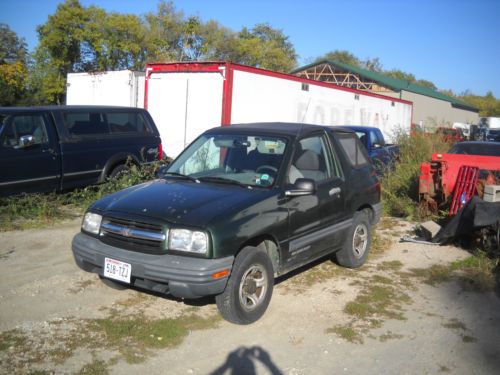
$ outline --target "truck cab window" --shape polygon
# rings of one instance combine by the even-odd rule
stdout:
[[[44,121],[42,115],[22,115],[20,116],[7,116],[3,121],[3,126],[2,137],[0,142],[3,147],[9,147],[14,148],[20,145],[20,138],[24,136],[33,136],[33,145],[44,144],[48,142],[48,137]]]

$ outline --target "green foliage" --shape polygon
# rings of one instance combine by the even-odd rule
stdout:
[[[361,67],[361,60],[357,58],[354,54],[351,53],[346,50],[335,50],[327,53],[317,58],[316,62],[323,60],[329,60],[336,61],[357,67]]]
[[[139,168],[131,166],[131,172],[123,175],[118,179],[111,180],[104,184],[82,188],[63,194],[25,194],[18,196],[0,199],[0,232],[3,231],[47,226],[64,219],[68,219],[80,215],[90,204],[104,196],[134,185],[154,179],[154,172],[160,163],[155,163]]]
[[[500,99],[495,98],[495,97],[491,91],[484,96],[479,96],[471,93],[465,92],[462,96],[458,97],[465,102],[479,109],[479,115],[485,117],[500,117]]]
[[[25,94],[26,81],[27,77],[26,57],[27,53],[26,44],[24,39],[18,37],[16,33],[11,30],[7,24],[0,23],[0,106],[8,106],[20,104]]]
[[[384,204],[384,211],[388,216],[405,217],[417,217],[418,188],[418,184],[420,172],[420,166],[422,162],[430,160],[433,152],[444,151],[448,150],[449,145],[437,137],[430,137],[420,133],[410,134],[401,133],[397,135],[397,143],[400,149],[400,158],[394,171],[390,171],[381,178],[382,193],[382,197]]]

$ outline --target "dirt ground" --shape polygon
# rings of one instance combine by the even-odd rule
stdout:
[[[465,374],[500,374],[500,299],[492,292],[469,292],[458,278],[430,286],[409,270],[423,269],[467,258],[471,254],[453,246],[434,246],[398,242],[398,238],[412,228],[404,222],[394,223],[388,232],[394,241],[386,250],[371,256],[365,266],[357,270],[345,270],[326,260],[278,281],[268,310],[262,319],[250,326],[237,326],[218,319],[213,298],[185,302],[129,289],[117,290],[103,284],[96,275],[85,273],[76,267],[71,254],[71,239],[79,230],[80,221],[73,221],[47,229],[0,233],[0,373],[41,374],[265,374],[433,374],[442,373]],[[149,348],[133,361],[126,353],[134,347],[134,341],[117,342],[109,337],[97,340],[98,333],[81,332],[79,322],[126,316],[150,320],[175,319],[193,315],[211,318],[213,323],[201,330],[188,325],[187,333],[174,344]],[[391,302],[383,308],[374,301],[379,292],[390,293]],[[363,297],[380,310],[361,310]]]

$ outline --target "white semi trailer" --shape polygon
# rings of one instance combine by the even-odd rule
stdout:
[[[412,109],[412,102],[337,86],[332,84],[300,78],[296,76],[225,62],[191,62],[189,63],[156,63],[147,65],[145,89],[145,106],[152,115],[161,134],[165,152],[168,156],[175,157],[201,132],[215,126],[236,123],[263,122],[301,122],[328,125],[366,125],[378,127],[389,137],[399,130],[409,131],[411,125]]]
[[[67,104],[100,104],[143,107],[149,110],[161,134],[164,150],[168,156],[175,157],[200,133],[215,126],[236,123],[263,122],[299,122],[328,125],[365,125],[379,127],[389,140],[397,131],[409,131],[412,119],[412,102],[338,86],[333,84],[305,79],[290,75],[227,62],[184,62],[180,63],[160,63],[148,64],[145,73],[126,71],[98,73],[68,74]]]
[[[144,108],[144,93],[145,73],[128,70],[114,71],[88,73],[69,73],[67,76],[67,89],[66,104],[71,105],[110,105],[136,107]]]

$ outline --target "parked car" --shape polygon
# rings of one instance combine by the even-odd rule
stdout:
[[[500,143],[496,143],[481,141],[467,141],[458,143],[451,147],[447,154],[460,154],[469,155],[492,156],[500,156]]]
[[[55,106],[51,107],[24,107],[0,108],[0,196],[20,193],[56,191],[103,182],[107,177],[114,177],[128,169],[127,160],[137,165],[152,162],[162,158],[162,146],[158,131],[151,117],[146,110],[134,108],[94,106]]]
[[[462,133],[461,129],[456,128],[438,127],[435,132],[435,135],[439,137],[444,141],[450,143],[455,143],[460,142],[465,140],[465,138],[463,134]]]
[[[399,147],[396,145],[386,143],[383,134],[379,128],[367,126],[346,126],[341,127],[353,130],[359,138],[362,144],[365,146],[378,174],[381,175],[386,172],[393,169],[396,161],[399,159]]]
[[[267,123],[217,127],[202,134],[165,169],[161,178],[120,191],[95,202],[84,216],[81,232],[74,237],[72,247],[75,260],[79,267],[109,280],[183,298],[197,298],[213,294],[223,318],[238,324],[252,323],[263,315],[271,299],[274,278],[327,255],[334,255],[340,265],[355,268],[364,264],[370,248],[372,226],[378,221],[381,212],[380,185],[366,152],[353,131],[342,129],[302,124]]]

